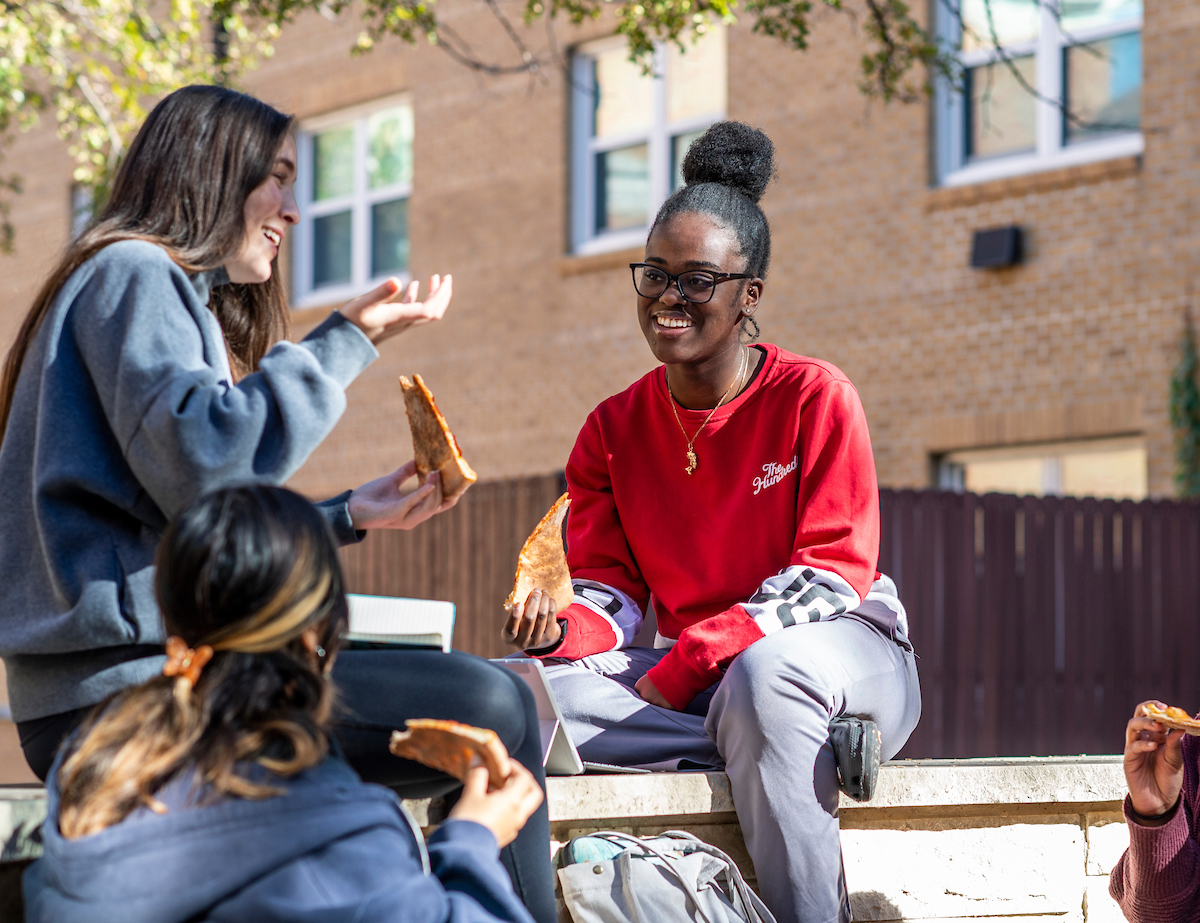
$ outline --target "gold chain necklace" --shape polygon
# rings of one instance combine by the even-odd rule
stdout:
[[[689,438],[678,414],[665,367],[664,376],[668,390],[668,399],[677,423],[687,442],[687,464],[684,471],[690,476],[698,466],[698,459],[694,450],[694,443],[717,410],[723,404],[735,385],[743,379],[748,364],[747,359],[748,350],[743,347],[738,373],[724,392],[716,405],[709,413],[693,436]]]

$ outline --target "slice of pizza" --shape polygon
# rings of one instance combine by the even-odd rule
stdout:
[[[410,719],[405,722],[407,731],[393,731],[389,746],[390,751],[396,756],[415,761],[465,782],[469,769],[479,765],[486,765],[489,775],[489,791],[501,787],[511,774],[510,757],[495,731],[475,727],[450,720],[430,719]]]
[[[412,436],[414,457],[422,483],[431,471],[436,470],[441,474],[443,500],[452,499],[464,493],[477,479],[477,475],[463,457],[455,439],[429,390],[419,374],[414,374],[412,382],[405,376],[399,377]]]
[[[573,601],[574,594],[562,539],[562,523],[570,502],[569,495],[564,493],[539,522],[521,549],[513,589],[503,605],[510,613],[515,606],[522,606],[532,590],[539,588],[549,593],[555,604],[555,611],[560,612]]]
[[[1152,703],[1147,703],[1144,707],[1147,716],[1152,718],[1167,727],[1184,731],[1193,736],[1200,736],[1200,720],[1195,719],[1181,708],[1170,706],[1165,709],[1160,709]]]

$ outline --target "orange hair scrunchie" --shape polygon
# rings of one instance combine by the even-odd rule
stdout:
[[[192,687],[196,684],[204,667],[213,658],[214,650],[210,645],[202,645],[196,649],[192,650],[180,636],[170,636],[166,642],[167,660],[162,669],[163,676],[175,676],[187,681]]]

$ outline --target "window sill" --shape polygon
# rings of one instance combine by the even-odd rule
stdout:
[[[1036,171],[987,181],[981,180],[968,185],[945,186],[928,190],[924,204],[926,212],[969,206],[986,202],[1112,180],[1135,175],[1141,170],[1141,152],[1132,154],[1066,166],[1057,166],[1047,163]]]
[[[644,247],[649,230],[647,226],[619,231],[610,232],[586,240],[575,247],[575,256],[587,256],[605,254],[619,250],[623,251],[635,247]]]
[[[392,277],[397,278],[401,284],[401,293],[412,280],[411,274],[405,271],[396,273],[391,276],[379,276],[358,284],[353,283],[334,285],[323,288],[314,289],[295,299],[293,303],[293,318],[300,312],[310,308],[320,308],[327,309],[338,306],[370,291]]]
[[[641,261],[644,256],[644,246],[639,246],[593,254],[566,256],[559,258],[557,265],[559,276],[566,277],[615,269],[627,269],[628,263]]]
[[[1139,156],[1144,152],[1144,138],[1140,132],[1099,139],[1063,148],[1049,155],[1035,153],[1017,154],[991,159],[968,165],[949,174],[942,181],[943,187],[956,187],[1085,164],[1122,157]]]

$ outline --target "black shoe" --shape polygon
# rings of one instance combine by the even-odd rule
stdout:
[[[876,724],[868,719],[852,716],[845,716],[830,721],[830,738],[839,775],[839,789],[852,799],[861,802],[869,801],[874,795],[881,759],[881,736]]]

